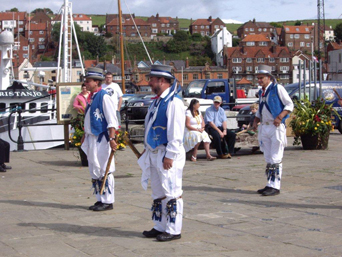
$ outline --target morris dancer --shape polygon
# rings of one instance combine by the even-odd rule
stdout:
[[[259,84],[262,88],[259,92],[259,109],[256,114],[253,125],[254,130],[258,129],[258,138],[261,152],[263,151],[265,160],[267,164],[266,167],[267,184],[265,188],[256,191],[263,196],[273,196],[280,193],[280,188],[282,172],[282,161],[284,149],[287,143],[285,121],[288,117],[288,115],[293,109],[293,102],[283,86],[277,84],[275,78],[271,75],[272,67],[265,65],[260,65],[256,74]],[[259,127],[257,124],[260,122]]]
[[[87,155],[89,165],[89,169],[97,201],[94,205],[90,206],[89,209],[95,211],[103,211],[113,209],[114,197],[114,177],[112,173],[115,171],[115,161],[112,160],[107,180],[104,194],[100,195],[100,191],[108,160],[111,150],[116,150],[117,145],[115,141],[115,131],[118,126],[118,122],[115,113],[115,108],[114,103],[106,91],[101,89],[101,83],[104,79],[103,70],[98,68],[88,68],[85,77],[85,84],[90,92],[90,103],[87,107],[85,115],[84,126],[85,135],[82,141],[82,149]]]
[[[148,238],[155,238],[159,241],[169,241],[181,238],[182,218],[183,214],[182,183],[182,174],[185,163],[185,151],[183,145],[183,139],[185,124],[185,108],[183,102],[176,95],[178,91],[177,82],[171,72],[171,67],[164,65],[152,65],[149,84],[154,92],[157,96],[151,105],[145,118],[145,148],[143,153],[138,162],[143,172],[141,180],[142,186],[146,191],[148,184],[148,180],[151,179],[151,185],[153,202],[152,209],[152,219],[154,223],[153,229],[149,231],[144,231],[143,235]],[[175,80],[171,87],[171,80]]]

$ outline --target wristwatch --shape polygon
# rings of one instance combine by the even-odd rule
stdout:
[[[115,136],[114,138],[109,138],[109,141],[111,141],[115,140]]]

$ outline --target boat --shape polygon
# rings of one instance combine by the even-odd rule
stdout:
[[[55,91],[56,87],[43,85],[29,81],[21,81],[14,79],[12,63],[13,53],[13,49],[15,45],[14,36],[12,31],[5,30],[0,33],[0,52],[1,50],[0,79],[0,138],[10,143],[10,151],[19,150],[41,150],[63,145],[65,141],[65,126],[57,124],[56,105],[56,96],[50,92]],[[50,68],[57,70],[57,83],[71,82],[71,65],[72,61],[68,46],[71,45],[72,35],[68,30],[62,31],[62,28],[70,28],[75,32],[72,17],[72,5],[68,0],[64,0],[64,4],[61,9],[62,16],[59,54],[57,67]],[[61,82],[59,80],[59,74],[61,59],[63,65]],[[63,35],[63,60],[61,56],[62,40]],[[78,52],[80,58],[80,53],[77,40],[76,41]],[[82,66],[83,75],[84,73],[83,64]]]

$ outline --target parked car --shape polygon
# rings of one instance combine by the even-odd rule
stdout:
[[[241,128],[243,124],[248,125],[250,121],[251,115],[252,114],[250,109],[250,105],[248,105],[244,107],[240,109],[240,110],[236,117],[238,123],[238,127]]]
[[[153,99],[152,98],[156,95],[143,95],[137,94],[128,100],[127,105],[123,110],[122,108],[121,114],[122,116],[126,114],[126,107],[127,109],[128,120],[136,120],[135,122],[139,124],[142,124],[147,112],[148,108],[153,101]]]

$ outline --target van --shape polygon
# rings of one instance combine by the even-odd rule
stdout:
[[[340,116],[342,116],[342,107],[338,103],[339,98],[342,97],[342,81],[322,81],[322,97],[326,102],[328,104],[333,104],[333,108],[337,111]],[[306,83],[305,90],[304,89],[304,83],[301,83],[301,93],[300,98],[304,100],[304,95],[311,100],[318,98],[320,94],[320,86],[318,82],[315,89],[315,83]],[[289,84],[284,87],[288,93],[292,100],[299,100],[299,83],[295,83],[293,84]],[[339,118],[334,115],[334,125],[339,131],[342,135],[342,122]],[[335,89],[339,95],[339,96],[333,90]]]

